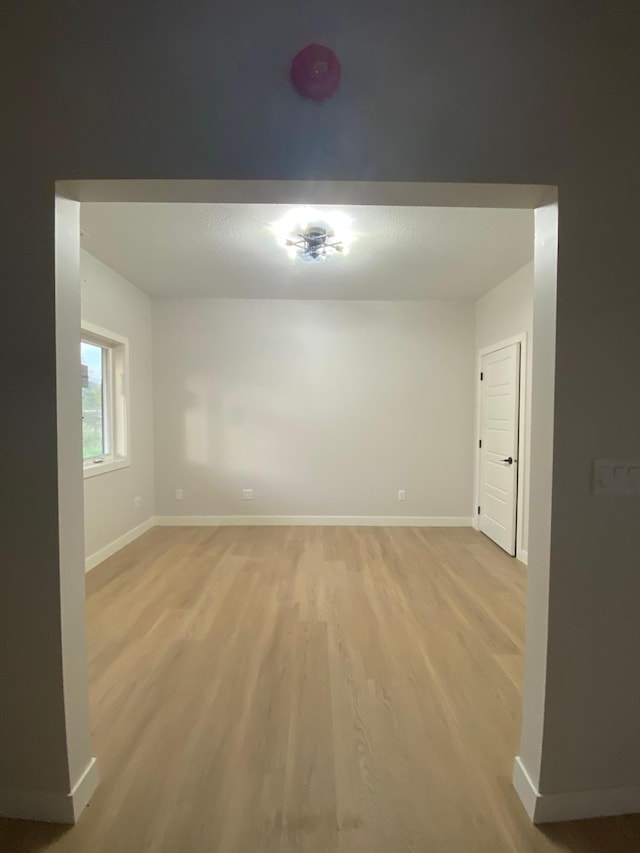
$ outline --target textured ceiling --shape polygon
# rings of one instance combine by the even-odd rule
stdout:
[[[364,299],[468,299],[482,295],[533,258],[533,212],[529,210],[371,206],[343,206],[339,209],[351,216],[355,239],[348,256],[338,256],[312,264],[290,259],[277,242],[271,226],[290,210],[290,206],[258,204],[168,204],[88,203],[81,206],[82,247],[152,296],[210,296],[231,298]]]

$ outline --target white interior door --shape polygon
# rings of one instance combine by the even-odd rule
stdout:
[[[481,393],[480,464],[479,529],[492,539],[512,556],[516,554],[516,526],[518,479],[518,463],[520,352],[520,344],[516,343],[499,349],[483,356],[481,360]]]

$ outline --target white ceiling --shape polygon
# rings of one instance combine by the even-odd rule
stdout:
[[[151,203],[83,203],[81,207],[82,247],[152,296],[197,296],[251,298],[344,299],[472,299],[482,295],[533,258],[533,214],[531,210],[373,206],[340,206],[352,218],[356,237],[348,256],[335,256],[323,262],[309,263],[290,259],[277,242],[270,226],[290,210],[288,205],[253,204]]]

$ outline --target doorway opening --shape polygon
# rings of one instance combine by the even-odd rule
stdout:
[[[406,205],[429,207],[493,207],[542,211],[544,221],[557,216],[555,188],[537,186],[350,183],[171,181],[76,181],[57,184],[58,197],[65,202],[58,208],[56,253],[59,302],[58,348],[64,357],[60,359],[60,416],[71,428],[59,446],[61,531],[77,526],[78,508],[82,506],[82,483],[77,460],[82,458],[82,436],[78,428],[80,411],[76,365],[80,342],[79,267],[79,205],[83,202],[162,202],[315,204]],[[529,487],[531,513],[529,559],[542,568],[530,582],[539,589],[528,609],[527,656],[533,651],[537,658],[544,653],[544,608],[548,599],[545,591],[548,563],[552,448],[555,309],[555,243],[536,239],[535,302],[533,345],[531,456],[535,461],[536,474]],[[542,735],[538,728],[535,709],[545,698],[542,680],[530,684],[525,698],[523,738],[534,741]],[[60,539],[68,551],[66,563],[81,582],[85,557],[83,543],[76,535]],[[520,341],[515,376],[520,377],[524,348]],[[522,425],[519,417],[511,420],[515,435],[519,436]],[[478,459],[478,487],[482,485],[483,467]],[[487,366],[487,371],[495,369],[487,353]],[[518,456],[511,455],[513,461],[508,470],[514,470]],[[476,515],[469,501],[469,519]],[[512,475],[516,495],[518,477]],[[540,218],[536,212],[536,234]],[[473,458],[472,444],[468,455]]]

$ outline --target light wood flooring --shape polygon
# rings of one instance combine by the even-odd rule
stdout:
[[[237,527],[229,528],[155,528],[88,575],[88,621],[94,753],[99,761],[102,784],[76,827],[70,829],[17,821],[0,821],[0,850],[92,853],[255,853],[259,851],[373,853],[515,853],[640,851],[640,817],[627,817],[532,828],[511,785],[512,761],[518,750],[525,586],[525,569],[478,533],[468,529]]]

